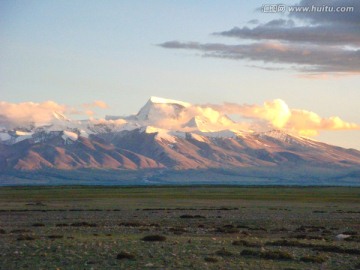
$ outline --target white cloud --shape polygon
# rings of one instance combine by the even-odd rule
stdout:
[[[93,116],[94,114],[92,109],[99,108],[104,109],[108,107],[106,103],[102,101],[95,101],[92,103],[84,104],[82,105],[83,109],[79,109],[75,108],[65,105],[59,104],[53,101],[47,101],[39,103],[33,102],[12,103],[3,101],[0,101],[0,126],[4,126],[7,128],[12,128],[18,126],[27,126],[31,125],[40,126],[45,125],[49,123],[54,119],[59,117],[59,115],[66,117],[70,115],[82,115]]]
[[[328,118],[320,117],[317,113],[300,109],[290,109],[284,101],[280,99],[276,99],[271,101],[266,101],[262,106],[258,105],[242,105],[231,103],[226,103],[222,105],[208,105],[224,113],[231,114],[237,114],[244,117],[251,118],[256,126],[256,123],[261,126],[265,123],[270,127],[282,129],[304,136],[316,136],[322,130],[359,130],[360,126],[355,123],[350,123],[343,120],[337,116],[333,116]]]
[[[16,103],[12,103],[1,101],[0,104],[0,120],[2,125],[23,125],[35,123],[41,125],[43,125],[51,121],[54,117],[54,112],[58,113],[63,114],[68,110],[67,106],[59,104],[53,101],[47,101],[40,103],[28,102]]]
[[[226,103],[219,105],[215,104],[193,105],[189,104],[188,106],[180,108],[169,104],[155,104],[147,114],[144,119],[130,120],[126,118],[115,120],[93,119],[94,112],[90,108],[108,108],[105,102],[96,101],[92,103],[81,105],[86,110],[81,110],[57,103],[53,101],[48,101],[40,103],[28,102],[18,103],[0,102],[0,126],[10,128],[33,125],[38,126],[45,125],[62,115],[69,116],[69,115],[80,114],[92,119],[92,124],[106,124],[114,126],[121,126],[126,124],[130,124],[134,126],[153,126],[157,128],[168,129],[172,129],[182,131],[190,131],[198,130],[206,132],[214,132],[224,130],[252,130],[257,131],[275,128],[284,130],[293,133],[306,136],[316,136],[320,131],[349,130],[360,130],[360,126],[355,123],[346,122],[338,116],[334,116],[326,118],[321,116],[314,112],[302,109],[290,108],[282,99],[274,99],[276,100],[265,101],[263,105]],[[242,120],[234,121],[227,117],[227,115],[238,115]]]

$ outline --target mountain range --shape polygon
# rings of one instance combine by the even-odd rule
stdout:
[[[283,130],[266,129],[259,131],[249,129],[245,130],[228,116],[212,108],[198,106],[175,100],[151,97],[137,114],[128,116],[108,116],[104,119],[72,120],[58,112],[54,111],[50,120],[45,123],[28,122],[17,125],[6,120],[6,116],[0,116],[0,185],[25,184],[160,184],[192,184],[196,183],[217,184],[281,184],[314,185],[322,184],[337,185],[360,185],[360,151],[353,149],[346,149],[288,133]]]

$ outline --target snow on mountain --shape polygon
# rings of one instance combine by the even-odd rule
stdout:
[[[221,138],[235,138],[241,135],[241,132],[237,132],[232,130],[219,130],[221,131],[205,132],[198,132],[198,134],[200,134],[206,137]]]
[[[0,141],[7,141],[11,139],[12,138],[8,133],[2,132],[0,134]]]
[[[65,142],[70,143],[75,141],[78,140],[79,135],[73,132],[68,131],[64,130],[66,131],[63,131],[63,135],[61,136],[64,140]]]
[[[101,134],[115,134],[133,130],[140,129],[149,134],[156,134],[155,138],[159,140],[163,140],[171,142],[175,142],[177,138],[185,138],[187,134],[194,134],[191,136],[201,142],[206,138],[233,138],[245,136],[247,134],[254,134],[251,130],[243,130],[233,121],[229,117],[210,107],[193,105],[189,103],[175,100],[156,97],[151,97],[136,115],[124,116],[109,116],[104,119],[76,120],[71,120],[64,115],[56,111],[52,113],[52,117],[50,122],[42,123],[29,123],[26,125],[13,128],[9,128],[3,127],[0,134],[0,142],[11,145],[27,139],[34,139],[38,142],[40,142],[63,132],[62,138],[65,142],[74,141],[81,137],[95,136]],[[269,132],[254,133],[258,139],[272,139],[289,143],[296,142],[299,144],[312,144],[311,140],[293,136],[279,130],[267,131]],[[39,136],[39,133],[49,134]]]
[[[148,134],[155,134],[155,138],[158,140],[164,140],[171,143],[176,143],[176,137],[172,135],[171,136],[171,131],[163,129],[156,128],[151,126],[148,126],[141,129],[141,131],[143,131]]]
[[[206,141],[205,137],[195,133],[191,133],[189,134],[190,138],[194,139],[200,142],[206,142]]]
[[[27,123],[23,125],[5,125],[0,121],[0,172],[15,170],[40,170],[47,168],[70,170],[91,168],[96,169],[124,169],[128,170],[149,169],[162,169],[191,170],[215,168],[227,169],[252,168],[283,168],[278,172],[282,176],[293,175],[293,167],[321,171],[325,168],[340,172],[344,169],[351,169],[360,167],[360,152],[356,150],[349,150],[289,134],[281,130],[272,130],[264,132],[255,132],[251,130],[244,130],[226,115],[212,108],[205,106],[199,106],[175,100],[151,97],[137,114],[123,117],[114,116],[103,119],[71,120],[56,111],[51,116],[51,120],[44,123]]]
[[[127,125],[122,128],[130,130],[130,127],[137,128],[145,126],[150,126],[162,129],[185,132],[204,132],[209,133],[222,131],[224,130],[238,128],[237,124],[228,117],[212,108],[193,105],[185,102],[155,97],[151,97],[148,101],[139,111],[136,115],[124,117],[108,116],[104,119],[108,121],[126,121]]]
[[[69,120],[66,116],[61,113],[57,112],[53,112],[53,116],[54,118],[59,120],[62,121],[69,121]]]
[[[183,102],[174,100],[166,99],[155,97],[151,97],[145,105],[140,110],[136,116],[136,120],[146,122],[151,125],[156,125],[160,122],[165,120],[174,122],[181,120],[182,114],[187,108],[191,106],[190,104]]]
[[[154,104],[176,104],[185,107],[190,107],[191,105],[191,104],[186,102],[170,99],[163,98],[159,97],[152,96],[151,98],[150,96],[149,102],[153,103]]]
[[[16,131],[15,131],[15,137],[16,135],[15,143],[31,138],[33,134],[33,132]]]
[[[265,132],[254,132],[250,130],[244,130],[240,127],[226,115],[210,107],[193,105],[189,103],[175,100],[156,97],[151,97],[136,115],[120,117],[113,116],[102,119],[94,119],[78,121],[69,119],[64,115],[58,112],[53,112],[51,121],[43,124],[37,123],[33,123],[13,128],[2,127],[0,135],[0,142],[9,145],[15,144],[28,139],[38,143],[60,136],[65,144],[77,141],[80,137],[89,138],[96,136],[110,140],[117,136],[132,131],[137,130],[146,134],[154,135],[155,139],[160,142],[164,141],[171,144],[176,143],[179,139],[192,138],[199,142],[205,142],[210,139],[217,138],[227,138],[231,139],[238,138],[246,141],[247,146],[258,148],[269,148],[273,147],[277,148],[280,143],[285,147],[302,148],[326,148],[326,145],[309,139],[288,134],[280,130],[272,130]]]
[[[185,130],[198,130],[202,132],[217,132],[235,125],[235,123],[230,119],[227,116],[221,115],[212,109],[209,108],[208,110],[202,110],[203,115],[197,115],[191,118],[187,123],[183,124],[182,128]]]

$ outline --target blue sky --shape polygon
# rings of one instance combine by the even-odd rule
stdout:
[[[248,21],[256,19],[264,23],[286,16],[279,14],[265,14],[255,10],[263,5],[264,1],[157,1],[153,0],[145,1],[28,1],[0,0],[0,100],[14,103],[29,101],[40,102],[48,100],[73,106],[102,99],[109,105],[109,109],[100,111],[98,115],[113,114],[123,115],[137,112],[150,96],[158,96],[202,104],[227,102],[257,104],[278,98],[283,100],[291,107],[315,112],[323,117],[338,116],[346,121],[360,124],[360,78],[358,73],[332,76],[333,72],[322,71],[320,77],[313,77],[292,68],[292,64],[281,64],[282,70],[267,70],[253,66],[264,66],[263,61],[225,59],[220,57],[206,57],[201,50],[167,49],[157,45],[171,41],[237,45],[237,39],[211,34],[249,25]],[[360,148],[359,131],[322,131],[316,139],[348,147]],[[285,1],[289,4],[299,1]]]

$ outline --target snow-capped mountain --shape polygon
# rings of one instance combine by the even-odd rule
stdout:
[[[311,169],[329,169],[340,172],[357,170],[360,165],[360,151],[333,146],[310,139],[289,134],[279,130],[271,130],[264,132],[243,129],[227,116],[210,107],[198,106],[175,100],[151,97],[136,115],[123,117],[108,116],[104,119],[75,121],[55,111],[51,120],[46,123],[29,123],[16,127],[0,120],[0,172],[17,171],[41,171],[50,169],[67,170],[75,170],[87,168],[98,169],[116,169],[137,170],[141,169],[170,170],[203,170],[214,168],[230,170],[258,169],[262,171],[266,168],[280,168],[284,174],[291,174],[292,170],[302,168],[311,175]]]
[[[29,123],[25,125],[13,128],[5,127],[0,123],[0,139],[3,144],[14,144],[26,139],[39,141],[38,133],[47,133],[51,138],[51,134],[66,133],[63,137],[65,141],[71,140],[75,141],[80,137],[88,138],[89,136],[107,133],[112,133],[140,129],[147,133],[157,133],[157,138],[161,139],[164,135],[167,139],[179,136],[185,137],[185,134],[191,132],[208,136],[223,137],[228,135],[233,136],[237,133],[242,133],[242,130],[234,130],[236,124],[226,116],[211,108],[205,108],[194,106],[188,103],[174,100],[155,97],[151,97],[136,115],[123,117],[117,116],[108,116],[104,119],[93,120],[75,121],[70,120],[60,113],[54,112],[52,120],[47,123]],[[41,137],[46,140],[46,135]]]

